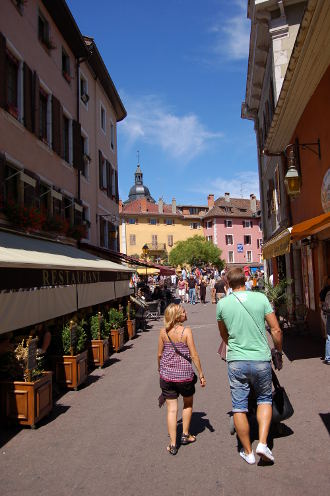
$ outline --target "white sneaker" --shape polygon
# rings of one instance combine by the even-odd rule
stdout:
[[[274,457],[271,451],[266,444],[263,444],[259,442],[257,448],[256,447],[256,452],[263,460],[268,461],[274,462]]]
[[[255,464],[255,457],[253,451],[249,454],[246,454],[243,448],[242,448],[239,453],[242,458],[249,464]]]

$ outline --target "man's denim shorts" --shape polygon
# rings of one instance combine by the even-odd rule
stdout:
[[[272,384],[271,363],[268,361],[232,361],[228,363],[228,375],[232,401],[232,412],[248,412],[248,399],[251,387],[252,385],[257,402],[257,404],[272,404]]]

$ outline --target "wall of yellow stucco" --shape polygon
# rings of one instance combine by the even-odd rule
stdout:
[[[149,218],[138,217],[138,224],[128,224],[128,218],[125,219],[126,246],[126,250],[124,250],[122,233],[123,225],[121,225],[119,230],[120,234],[120,250],[127,253],[127,255],[142,254],[142,248],[145,243],[152,244],[152,235],[157,235],[157,241],[158,245],[162,243],[166,245],[166,251],[169,253],[174,246],[176,242],[185,240],[195,235],[199,235],[203,236],[203,228],[195,229],[190,228],[191,222],[197,222],[197,219],[179,219],[175,218],[175,225],[168,225],[164,224],[164,218],[158,218],[159,223],[156,225],[149,225]],[[130,245],[130,235],[135,233],[136,241],[136,245]],[[168,234],[173,236],[173,247],[172,247],[168,246]]]

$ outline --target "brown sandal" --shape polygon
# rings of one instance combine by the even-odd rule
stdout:
[[[167,447],[167,451],[170,453],[168,454],[175,455],[176,455],[178,451],[177,447],[174,445],[170,445],[168,446]]]
[[[196,436],[195,436],[191,434],[182,434],[181,439],[181,444],[184,445],[190,444],[196,442]]]

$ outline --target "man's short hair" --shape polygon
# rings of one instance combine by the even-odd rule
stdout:
[[[244,270],[240,268],[234,268],[230,270],[229,270],[227,274],[227,278],[229,286],[233,289],[233,290],[238,288],[239,287],[245,286],[246,277],[245,276]]]

